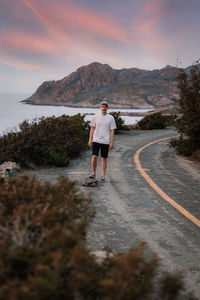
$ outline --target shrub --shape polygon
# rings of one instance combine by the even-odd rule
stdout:
[[[48,182],[42,184],[34,177],[23,176],[18,178],[11,178],[8,183],[0,186],[0,271],[0,299],[74,299],[76,289],[86,293],[88,283],[92,286],[95,281],[95,270],[98,266],[93,257],[88,251],[85,246],[85,241],[86,229],[94,214],[94,212],[90,206],[91,199],[78,192],[77,188],[74,183],[63,177],[59,179],[58,183],[54,185]],[[77,282],[73,283],[73,280],[79,275]]]
[[[165,116],[163,115],[159,112],[155,113],[153,113],[146,116],[139,121],[138,124],[140,128],[140,129],[145,130],[158,129],[162,129],[166,128],[166,126],[170,125],[171,119],[173,117],[169,116]]]
[[[182,136],[181,135],[179,139],[172,139],[170,142],[170,147],[174,147],[176,150],[177,154],[185,156],[189,156],[193,154],[191,153],[194,153],[196,149],[196,144],[191,138],[187,138]]]
[[[178,109],[179,113],[179,117],[175,120],[174,124],[176,128],[180,134],[180,138],[175,141],[171,141],[171,146],[175,148],[178,154],[186,155],[190,155],[196,150],[200,149],[200,88],[200,71],[197,66],[192,66],[189,77],[184,70],[180,70],[177,78],[178,84],[178,89],[180,90],[179,105]]]
[[[100,263],[87,247],[86,242],[86,230],[94,215],[90,199],[79,192],[75,184],[62,176],[55,185],[48,182],[41,183],[34,177],[22,176],[17,178],[10,178],[6,184],[0,185],[0,299],[47,300],[99,300],[160,299],[177,299],[183,289],[183,278],[178,274],[170,274],[162,273],[158,275],[159,262],[155,255],[145,255],[145,243],[132,248],[126,253],[122,254],[109,255]],[[184,299],[195,299],[185,295]]]
[[[129,130],[127,126],[125,125],[125,121],[121,118],[120,113],[121,112],[111,112],[110,114],[114,117],[116,124],[115,134],[118,134],[120,130]]]
[[[34,165],[45,165],[66,166],[71,158],[78,156],[82,150],[87,148],[89,128],[88,123],[84,121],[84,116],[78,114],[72,117],[67,116],[42,118],[31,122],[25,121],[19,125],[21,131],[17,132],[11,132],[0,138],[0,162],[11,160],[17,162],[23,167],[28,167]]]

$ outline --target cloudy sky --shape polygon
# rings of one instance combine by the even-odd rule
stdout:
[[[168,64],[173,66],[177,65],[187,67],[200,57],[200,0],[0,0],[0,93],[5,92],[33,92],[43,81],[63,78],[80,67],[95,61],[108,64],[115,69],[135,67],[149,70],[162,68]]]

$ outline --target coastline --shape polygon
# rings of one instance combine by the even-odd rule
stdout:
[[[11,96],[9,95],[5,95],[1,97],[0,106],[0,136],[5,133],[19,128],[19,124],[26,120],[31,120],[43,117],[55,116],[56,117],[63,115],[63,114],[71,116],[79,113],[86,115],[86,120],[90,120],[92,113],[97,113],[99,106],[93,107],[81,107],[54,105],[46,104],[40,105],[31,105],[27,102],[23,100],[25,96],[16,94]],[[117,108],[113,109],[111,106],[110,111],[122,112],[129,111],[122,117],[125,119],[126,125],[133,124],[141,117],[137,116],[128,116],[129,112],[133,112],[136,111],[137,113],[144,112],[148,111],[148,109],[139,109]]]
[[[140,117],[145,116],[150,114],[159,112],[166,115],[175,114],[176,112],[176,106],[167,106],[158,108],[154,107],[150,108],[144,107],[126,106],[127,107],[121,106],[123,107],[118,106],[116,107],[112,107],[112,103],[109,108],[113,110],[128,109],[143,110],[145,111],[137,112],[131,112],[127,111],[120,112],[120,115],[123,116],[127,116]],[[47,104],[35,103],[31,101],[22,100],[20,103],[29,105],[38,106],[43,106],[60,107],[79,108],[96,109],[100,107],[98,106],[94,106],[78,105],[74,105],[54,104]],[[95,113],[86,113],[89,115],[93,115]]]
[[[24,100],[19,101],[24,104],[38,106],[48,106],[63,107],[80,108],[89,108],[87,109],[99,108],[99,105],[92,106],[80,105],[72,105],[58,104],[40,103],[36,103],[29,101],[31,102]],[[156,109],[153,107],[147,107],[129,106],[115,106],[113,107],[111,102],[109,109],[136,109],[147,110],[151,110]]]

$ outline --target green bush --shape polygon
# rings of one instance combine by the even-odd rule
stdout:
[[[45,165],[66,166],[71,158],[78,156],[81,152],[83,150],[87,148],[89,129],[88,122],[84,122],[84,116],[78,114],[72,117],[68,116],[41,118],[31,122],[25,121],[19,125],[21,131],[17,132],[11,132],[0,138],[0,163],[10,160],[18,163],[23,167],[27,167],[35,165]]]
[[[189,76],[184,70],[180,70],[177,78],[178,86],[179,91],[180,89],[179,106],[178,108],[179,114],[174,123],[176,128],[180,134],[180,138],[175,141],[171,141],[171,146],[175,148],[178,154],[185,155],[190,155],[196,150],[200,149],[200,71],[197,66],[192,66]]]
[[[122,254],[108,255],[102,262],[98,262],[96,258],[87,247],[86,240],[86,231],[94,215],[94,211],[91,204],[91,199],[80,193],[74,183],[62,176],[56,184],[39,182],[35,177],[22,176],[17,178],[10,178],[6,184],[0,185],[0,299],[9,300],[16,300],[20,299],[27,300],[98,300],[161,299],[176,299],[183,291],[183,279],[181,274],[169,274],[158,272],[159,262],[155,255],[146,255],[144,242],[137,247],[133,247],[126,253]],[[185,295],[184,299],[196,299]]]
[[[118,134],[120,130],[129,130],[127,126],[125,125],[125,121],[121,118],[120,113],[121,112],[111,112],[110,114],[114,117],[116,124],[115,134]]]
[[[159,112],[155,113],[153,113],[148,115],[141,119],[138,123],[140,129],[144,130],[159,129],[163,129],[170,125],[172,121],[171,122],[172,117],[170,116],[165,116],[163,115]]]

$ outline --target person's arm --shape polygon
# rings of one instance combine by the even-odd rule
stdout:
[[[91,126],[90,130],[89,141],[89,146],[92,147],[93,134],[94,134],[95,127]]]
[[[110,140],[109,150],[112,150],[113,149],[114,141],[114,129],[110,130],[110,136],[111,142]]]

